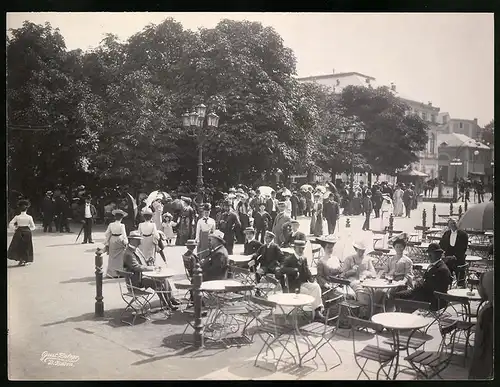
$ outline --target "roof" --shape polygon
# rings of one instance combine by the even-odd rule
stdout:
[[[345,73],[334,73],[322,75],[304,77],[300,78],[297,78],[297,80],[302,81],[312,81],[324,79],[338,78],[351,76],[355,75],[370,79],[371,80],[375,80],[375,78],[370,76],[368,76],[358,72],[349,72]]]
[[[440,147],[443,142],[447,144],[444,146],[452,147],[475,148],[480,149],[484,149],[486,150],[491,148],[486,145],[481,143],[465,135],[456,133],[450,134],[438,134],[438,143]]]

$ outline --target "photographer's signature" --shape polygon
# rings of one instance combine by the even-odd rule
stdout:
[[[75,363],[79,361],[79,356],[74,355],[61,352],[56,353],[52,353],[45,351],[41,354],[40,361],[49,365],[59,366],[66,367],[73,367]]]

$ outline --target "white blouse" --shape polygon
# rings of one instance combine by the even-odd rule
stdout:
[[[147,222],[143,222],[139,224],[138,229],[142,236],[146,236],[147,237],[152,235],[156,238],[158,238],[158,232],[155,223],[148,221]]]
[[[32,217],[25,212],[21,212],[21,214],[16,216],[10,221],[9,226],[11,229],[15,230],[19,227],[29,227],[31,231],[35,230],[36,228],[35,224]]]
[[[109,245],[110,239],[113,236],[120,235],[123,240],[125,241],[127,240],[126,231],[125,225],[120,222],[122,221],[116,221],[109,224],[105,233],[105,242],[104,244],[105,246]]]
[[[205,232],[212,233],[216,230],[216,225],[215,220],[209,217],[208,217],[205,223],[205,218],[200,218],[197,223],[196,234],[196,240],[199,241],[200,239],[200,232]]]

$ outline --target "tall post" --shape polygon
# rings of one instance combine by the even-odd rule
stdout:
[[[463,213],[462,205],[459,205],[458,212],[458,218],[460,219],[462,217]]]
[[[465,212],[467,212],[468,208],[468,201],[469,200],[465,199],[464,208]]]
[[[453,201],[451,201],[450,204],[450,208],[449,215],[452,216],[453,216]]]
[[[202,330],[203,328],[201,314],[202,316],[202,296],[201,292],[202,276],[202,270],[199,262],[196,262],[193,272],[193,282],[192,280],[193,288],[194,314],[194,322],[193,343],[195,348],[200,348],[202,345]]]
[[[453,201],[456,202],[458,198],[458,187],[457,189],[458,181],[458,177],[457,175],[458,167],[459,166],[455,165],[455,174],[453,182]]]
[[[388,225],[389,238],[391,238],[393,233],[394,225],[394,217],[392,213],[391,214],[389,218],[389,227]]]
[[[203,184],[204,186],[203,177],[203,146],[200,139],[199,138],[198,149],[198,162],[197,164],[198,168],[197,181],[198,201],[197,199],[198,204],[202,203],[203,201]]]
[[[103,279],[103,265],[102,250],[97,247],[95,255],[95,268],[96,284],[96,288],[95,317],[104,317],[104,307],[102,291]]]
[[[422,212],[422,225],[425,233],[426,225],[426,219],[427,215],[425,207]]]
[[[437,209],[435,204],[434,203],[432,210],[432,227],[435,227],[436,221],[436,215]]]

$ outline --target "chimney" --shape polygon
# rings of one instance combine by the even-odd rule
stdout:
[[[477,124],[478,126],[478,120],[479,119],[475,118],[473,120],[476,126]]]
[[[396,91],[396,85],[392,82],[391,81],[390,87],[392,91]]]

